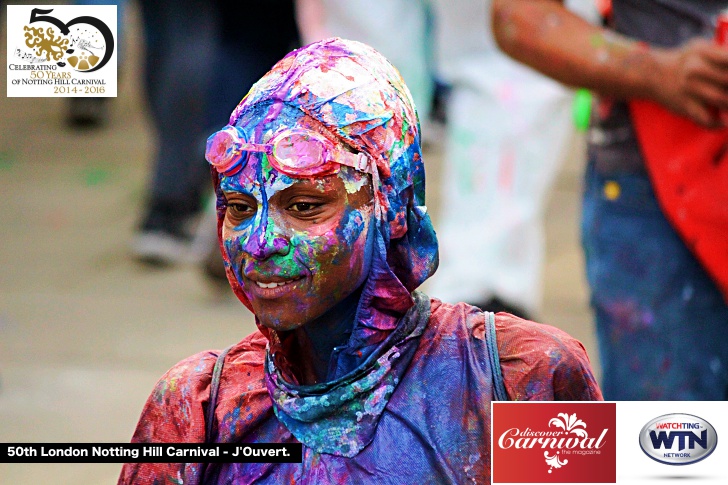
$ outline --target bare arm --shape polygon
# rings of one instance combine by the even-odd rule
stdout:
[[[728,48],[717,46],[705,39],[696,39],[679,48],[669,49],[658,48],[630,39],[589,23],[567,10],[559,0],[493,0],[493,31],[498,45],[510,56],[567,85],[585,87],[601,93],[623,99],[634,98],[650,99],[705,126],[721,126],[716,108],[723,110],[728,109]]]

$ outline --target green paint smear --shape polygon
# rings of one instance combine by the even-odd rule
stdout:
[[[0,152],[0,170],[10,170],[15,164],[15,158],[11,152]]]
[[[86,167],[82,172],[82,178],[86,186],[97,186],[105,183],[109,180],[111,175],[110,171],[104,168],[100,167]]]
[[[472,164],[468,156],[470,147],[475,144],[477,137],[473,131],[459,127],[453,131],[453,136],[456,146],[456,150],[461,150],[460,156],[456,157],[458,184],[463,191],[472,192],[474,187]]]
[[[585,89],[578,89],[575,94],[573,105],[573,119],[577,130],[584,133],[588,129],[590,120],[592,103],[592,95],[590,91]]]
[[[473,131],[465,129],[456,129],[453,134],[455,142],[459,145],[466,147],[468,147],[476,142],[477,137]]]
[[[600,47],[606,45],[606,40],[602,34],[600,33],[596,33],[591,36],[589,40],[592,47]]]

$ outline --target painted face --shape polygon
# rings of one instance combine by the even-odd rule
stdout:
[[[361,286],[369,272],[373,242],[371,228],[374,210],[370,175],[343,166],[338,173],[314,179],[293,178],[279,172],[269,164],[266,155],[254,154],[241,172],[231,177],[222,177],[220,186],[227,201],[227,209],[222,230],[224,248],[236,277],[262,325],[278,331],[289,331],[304,325],[322,315]]]

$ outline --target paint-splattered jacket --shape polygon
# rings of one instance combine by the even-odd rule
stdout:
[[[212,441],[242,443],[261,442],[290,443],[303,442],[303,464],[154,464],[140,463],[124,465],[119,484],[204,483],[306,483],[315,484],[366,483],[389,484],[416,483],[490,483],[490,403],[494,398],[493,379],[487,351],[486,315],[467,304],[452,305],[419,297],[419,315],[415,315],[408,333],[396,342],[385,343],[381,358],[369,366],[365,376],[342,381],[338,387],[328,388],[326,394],[346,400],[340,390],[351,391],[353,379],[358,383],[353,400],[360,407],[339,408],[317,395],[311,410],[302,410],[304,393],[289,399],[271,360],[266,358],[267,339],[258,331],[237,344],[227,356],[215,411],[217,426]],[[598,400],[602,398],[582,345],[562,331],[505,314],[495,315],[496,340],[505,387],[510,400]],[[177,364],[161,379],[147,402],[132,441],[136,442],[205,442],[205,414],[210,394],[210,383],[217,352],[202,352]],[[326,408],[318,424],[303,423],[306,412],[315,413]],[[372,381],[378,383],[367,390],[365,381],[376,374]]]

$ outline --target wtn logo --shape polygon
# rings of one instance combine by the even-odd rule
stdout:
[[[653,448],[658,449],[662,448],[673,449],[673,444],[676,437],[678,440],[678,450],[682,451],[686,448],[685,444],[688,443],[688,449],[694,449],[696,444],[704,449],[707,449],[708,443],[707,429],[703,429],[700,433],[699,439],[693,431],[669,431],[671,432],[661,431],[658,433],[654,430],[649,433]]]
[[[684,465],[694,463],[705,458],[713,452],[717,444],[717,433],[711,424],[699,417],[685,414],[672,414],[655,418],[643,427],[640,434],[640,445],[643,451],[651,458],[661,463],[673,465]]]

